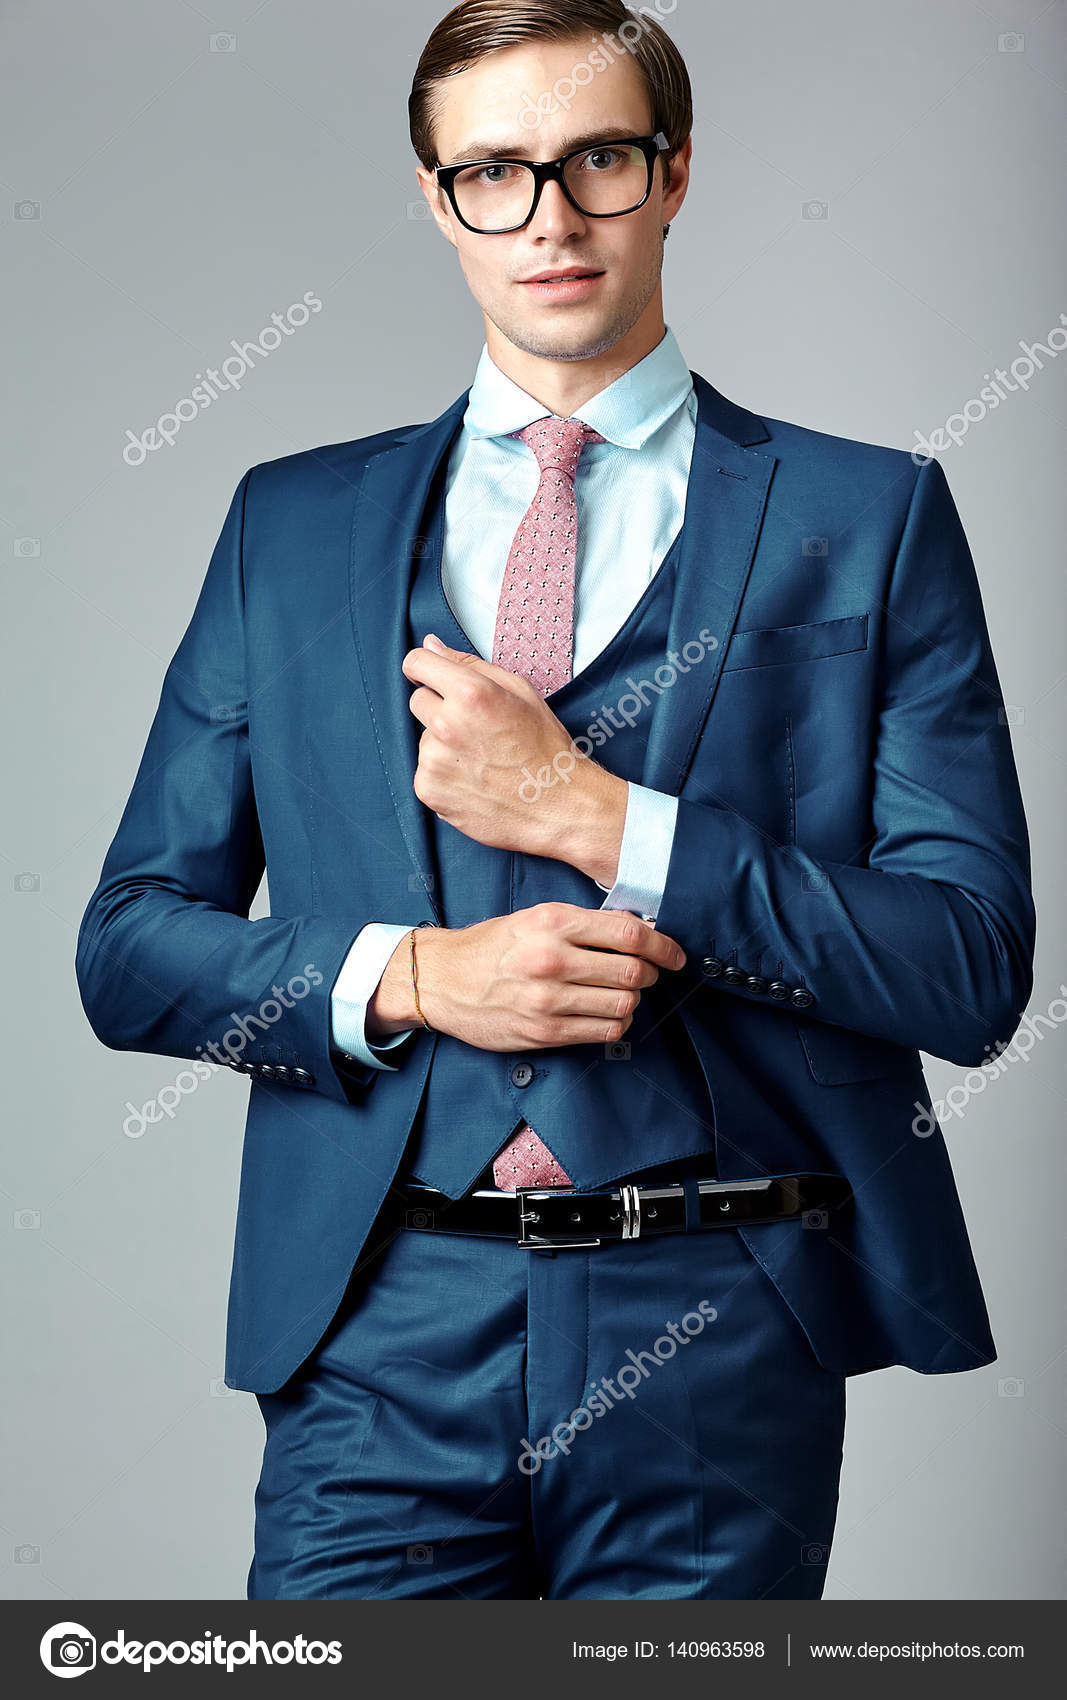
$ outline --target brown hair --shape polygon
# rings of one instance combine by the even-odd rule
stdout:
[[[619,0],[462,0],[434,27],[416,67],[408,105],[411,142],[423,166],[432,171],[439,163],[433,133],[438,86],[444,78],[462,72],[491,53],[528,41],[561,41],[573,39],[592,29],[609,38],[625,24],[632,27],[622,39],[644,77],[652,108],[654,131],[663,130],[671,149],[663,155],[665,180],[669,182],[670,160],[690,135],[693,120],[691,82],[680,51],[645,6],[639,18]],[[634,24],[640,25],[640,36],[632,47],[628,39]]]

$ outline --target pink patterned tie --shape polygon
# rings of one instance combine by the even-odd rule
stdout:
[[[587,442],[604,442],[603,436],[580,420],[548,416],[514,433],[533,450],[541,473],[537,491],[518,528],[503,574],[492,653],[493,663],[524,676],[546,697],[572,677],[577,514],[574,479],[582,449]],[[494,1182],[504,1191],[523,1186],[565,1187],[573,1184],[531,1126],[525,1121],[493,1163]]]

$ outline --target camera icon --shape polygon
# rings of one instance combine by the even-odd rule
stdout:
[[[828,556],[828,539],[823,537],[809,537],[802,540],[802,556],[808,558],[824,558]]]
[[[23,200],[14,203],[13,215],[16,220],[25,221],[34,221],[40,219],[41,211],[41,204],[35,201]]]
[[[825,1229],[828,1225],[828,1213],[821,1209],[813,1209],[802,1214],[802,1223],[804,1228],[817,1229]]]
[[[424,198],[406,204],[406,216],[409,221],[416,221],[429,219],[432,215],[430,207]]]
[[[41,556],[41,545],[39,539],[30,537],[16,538],[13,543],[13,553],[18,558],[35,558]]]
[[[1025,712],[1023,706],[1006,704],[998,708],[997,712],[998,724],[1010,727],[1023,725],[1025,720]]]
[[[434,877],[431,873],[420,870],[409,875],[407,883],[409,892],[431,891],[434,887]]]
[[[14,891],[20,893],[35,893],[40,891],[41,883],[39,874],[32,872],[23,872],[14,876]]]
[[[1024,1397],[1025,1382],[1016,1378],[1004,1378],[997,1381],[998,1396],[1005,1397]]]
[[[802,1563],[812,1565],[824,1565],[828,1562],[830,1548],[825,1545],[818,1543],[809,1543],[802,1548]]]
[[[803,891],[820,893],[826,891],[828,886],[827,876],[820,870],[803,874],[802,887]]]
[[[236,49],[236,36],[228,32],[223,32],[210,35],[210,52],[215,53],[234,53]]]
[[[426,1565],[433,1564],[433,1547],[425,1544],[419,1543],[406,1547],[406,1562],[411,1564]]]
[[[40,1548],[35,1545],[25,1543],[15,1547],[13,1554],[13,1561],[17,1564],[36,1564],[40,1562]]]
[[[231,1397],[236,1396],[236,1389],[230,1387],[222,1377],[212,1379],[209,1383],[209,1392],[211,1397]]]
[[[40,1213],[37,1209],[23,1208],[15,1210],[13,1217],[14,1226],[16,1230],[37,1230],[40,1226]]]
[[[420,1209],[412,1209],[405,1212],[405,1227],[418,1230],[430,1229],[435,1226],[435,1214],[431,1211]]]
[[[237,716],[237,709],[231,704],[218,704],[211,707],[209,716],[211,724],[222,724],[235,722]]]
[[[96,1662],[95,1638],[90,1634],[77,1634],[70,1632],[63,1632],[52,1637],[49,1653],[49,1663],[54,1670],[84,1671],[94,1667]]]
[[[631,1053],[630,1043],[625,1041],[614,1041],[605,1044],[605,1059],[610,1060],[629,1060]]]
[[[1005,53],[1019,53],[1024,51],[1025,45],[1025,38],[1023,34],[1015,32],[1006,32],[998,36],[997,41],[998,52]]]
[[[808,201],[803,204],[802,213],[803,218],[807,220],[824,221],[828,216],[828,203],[821,201]]]

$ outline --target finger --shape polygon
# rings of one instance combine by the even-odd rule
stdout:
[[[424,685],[415,690],[409,700],[409,708],[412,713],[427,728],[443,707],[443,699],[437,692]]]
[[[618,1042],[617,1028],[610,1020],[575,1016],[564,1018],[560,1023],[558,1037],[554,1037],[549,1044],[542,1040],[526,1041],[517,1040],[508,1046],[508,1050],[539,1050],[584,1043],[601,1045]]]
[[[573,911],[561,923],[560,930],[565,938],[578,945],[641,956],[661,967],[676,970],[685,964],[686,956],[681,946],[668,935],[645,923],[627,911],[598,909],[587,910],[574,905]]]
[[[613,988],[594,984],[573,982],[559,987],[557,1000],[548,1017],[574,1016],[609,1021],[628,1020],[640,999],[640,992],[630,988]]]
[[[462,651],[449,651],[441,655],[421,646],[407,652],[402,659],[402,671],[411,682],[429,685],[443,695],[461,679],[474,674],[489,676],[499,671],[477,656]]]
[[[558,976],[571,985],[624,989],[643,989],[655,984],[659,977],[660,969],[645,958],[603,950],[591,950],[568,944],[564,948],[563,965]]]

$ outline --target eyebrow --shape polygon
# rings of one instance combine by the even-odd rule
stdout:
[[[491,159],[528,159],[532,158],[529,148],[501,146],[498,142],[477,140],[468,144],[449,164],[458,164]],[[601,128],[575,136],[561,147],[559,157],[571,152],[603,142],[615,140],[633,140],[639,133],[631,127],[621,126],[609,128]]]

